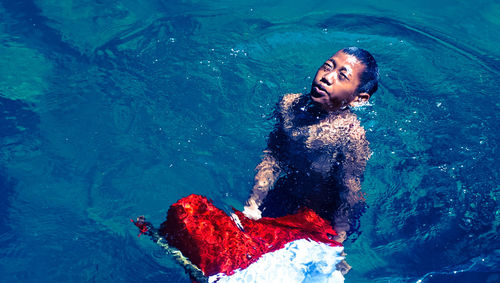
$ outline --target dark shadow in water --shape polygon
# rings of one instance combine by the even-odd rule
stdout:
[[[422,283],[454,283],[458,282],[465,283],[476,283],[480,282],[487,283],[491,283],[500,282],[500,272],[468,272],[457,275],[455,274],[443,274],[435,275],[428,279],[423,280]]]
[[[26,142],[26,138],[37,134],[40,121],[39,116],[31,110],[32,106],[19,100],[11,100],[3,97],[0,92],[0,182],[0,190],[1,194],[0,201],[0,228],[2,233],[4,229],[9,229],[9,216],[10,200],[15,193],[15,187],[18,181],[8,176],[5,167],[11,160],[11,156],[18,150],[24,150],[23,142]]]
[[[39,49],[40,45],[48,47],[45,49],[51,53],[60,57],[62,54],[70,56],[80,61],[89,62],[89,59],[69,44],[63,41],[60,32],[50,27],[47,22],[51,20],[41,15],[41,11],[34,2],[31,0],[16,1],[4,0],[1,5],[5,8],[14,23],[8,23],[9,28],[8,33],[19,35],[23,38],[23,43],[33,43],[28,46],[35,49]]]
[[[26,103],[19,100],[12,100],[2,97],[0,92],[0,138],[11,137],[24,132],[32,133],[36,130],[40,120],[39,116],[31,110],[32,106]],[[9,145],[2,142],[2,143],[3,147]]]
[[[12,229],[9,224],[9,218],[10,200],[13,196],[15,191],[14,190],[15,186],[17,182],[13,179],[6,176],[4,169],[0,165],[0,192],[2,196],[0,199],[0,234],[5,234],[10,233]],[[2,245],[0,241],[0,246]]]

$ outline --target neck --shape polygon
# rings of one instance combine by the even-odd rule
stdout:
[[[349,106],[345,104],[341,105],[334,105],[336,106],[321,104],[316,102],[311,99],[310,98],[309,104],[313,105],[312,108],[318,109],[315,111],[317,111],[323,114],[330,114],[335,113],[342,112],[349,109]]]

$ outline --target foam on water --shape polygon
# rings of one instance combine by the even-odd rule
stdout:
[[[344,282],[344,278],[340,271],[336,270],[336,265],[345,258],[341,254],[344,247],[332,247],[322,243],[301,239],[286,244],[283,248],[271,253],[265,254],[254,263],[244,270],[238,270],[233,274],[229,276],[223,275],[210,277],[208,282],[280,282],[284,283],[295,282],[312,283],[316,282],[335,283],[339,283]]]

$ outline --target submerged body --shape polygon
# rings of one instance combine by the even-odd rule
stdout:
[[[376,85],[366,92],[360,88],[367,65],[357,60],[356,56],[348,54],[345,49],[338,52],[320,67],[313,82],[310,94],[286,94],[279,104],[277,111],[278,124],[270,135],[267,148],[264,152],[263,160],[257,167],[254,188],[245,208],[246,215],[255,218],[266,216],[276,217],[297,212],[302,207],[311,208],[322,217],[331,221],[339,234],[338,241],[344,241],[348,232],[355,230],[359,217],[365,206],[364,198],[361,193],[361,179],[370,155],[369,144],[366,139],[364,130],[356,116],[348,107],[360,102],[365,102],[376,89]]]
[[[364,206],[363,198],[360,194],[360,179],[370,153],[364,130],[354,114],[348,109],[331,112],[322,111],[306,95],[298,94],[289,94],[284,97],[279,106],[279,123],[271,134],[263,162],[258,167],[258,178],[264,187],[272,182],[276,182],[273,189],[263,200],[261,210],[263,216],[277,217],[294,213],[302,207],[309,207],[324,218],[334,222],[337,229],[346,231],[354,223],[349,223],[347,212],[359,214]],[[352,210],[356,205],[358,212]]]

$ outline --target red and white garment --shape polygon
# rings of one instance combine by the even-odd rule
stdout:
[[[335,266],[343,259],[341,255],[343,248],[341,244],[333,240],[336,233],[328,222],[320,217],[310,209],[306,209],[296,214],[277,218],[262,218],[256,221],[245,217],[240,211],[235,211],[236,217],[231,217],[216,207],[204,197],[197,195],[190,195],[171,206],[168,212],[167,219],[160,227],[160,234],[166,238],[169,243],[177,248],[197,266],[201,269],[211,282],[343,282],[344,278]]]

